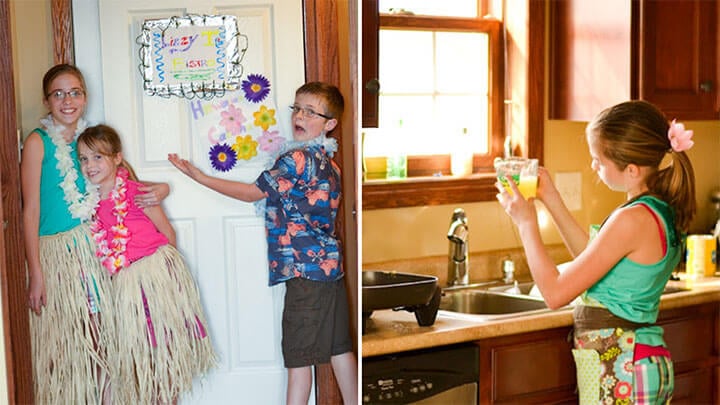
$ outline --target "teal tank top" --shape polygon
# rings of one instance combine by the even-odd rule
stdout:
[[[39,236],[51,235],[70,230],[81,223],[80,219],[72,217],[69,210],[69,204],[64,201],[64,190],[59,186],[63,179],[57,166],[58,161],[55,157],[56,148],[47,132],[39,128],[34,130],[39,133],[43,142],[44,152],[41,169],[40,194]],[[77,156],[77,143],[74,139],[70,145],[72,158],[78,174],[77,186],[80,193],[85,193],[85,182],[80,170],[80,166]]]
[[[682,238],[676,232],[674,211],[667,203],[653,196],[642,196],[628,204],[628,206],[643,204],[650,208],[664,225],[667,250],[665,256],[658,262],[648,265],[636,263],[626,257],[622,259],[601,279],[587,290],[583,300],[590,305],[599,304],[606,307],[614,314],[625,319],[639,323],[655,323],[658,315],[660,299],[667,281],[681,259],[682,249]],[[652,345],[663,345],[662,332],[661,327],[654,326],[636,330],[637,342]]]

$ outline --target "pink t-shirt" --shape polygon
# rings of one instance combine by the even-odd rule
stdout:
[[[152,222],[134,202],[134,197],[139,193],[138,188],[141,184],[127,179],[127,190],[128,212],[124,221],[125,225],[128,229],[130,235],[126,251],[126,255],[130,263],[132,263],[155,252],[158,247],[168,244],[169,242],[165,235],[158,231]],[[100,201],[97,213],[98,217],[107,233],[106,239],[110,245],[112,237],[111,227],[116,224],[116,220],[112,212],[113,204],[111,197]]]

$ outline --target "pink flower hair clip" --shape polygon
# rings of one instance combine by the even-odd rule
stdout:
[[[685,130],[684,124],[675,122],[677,120],[673,120],[670,124],[668,131],[668,138],[670,142],[672,150],[676,152],[680,152],[685,151],[691,148],[695,144],[691,139],[693,135],[693,130]]]

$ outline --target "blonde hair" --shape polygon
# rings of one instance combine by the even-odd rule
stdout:
[[[98,125],[86,128],[81,134],[77,140],[78,144],[84,144],[91,150],[106,156],[113,157],[122,152],[122,144],[118,133],[110,126],[100,124]],[[119,166],[127,169],[131,180],[138,181],[135,171],[129,163],[123,158]]]
[[[601,153],[616,165],[618,169],[623,170],[630,164],[653,169],[645,180],[649,193],[658,197],[669,204],[675,211],[677,229],[681,232],[687,232],[691,221],[696,212],[695,189],[695,181],[693,167],[685,151],[677,152],[672,149],[668,136],[669,122],[663,113],[653,104],[643,101],[627,101],[601,111],[587,126],[587,134],[599,145]],[[670,163],[667,167],[659,167],[668,154]]]

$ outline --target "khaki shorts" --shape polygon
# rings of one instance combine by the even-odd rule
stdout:
[[[330,362],[330,357],[352,351],[349,328],[349,320],[347,296],[343,279],[333,282],[321,282],[295,278],[286,282],[286,292],[282,323],[283,334],[282,341],[282,351],[286,368],[294,368],[326,363]]]

